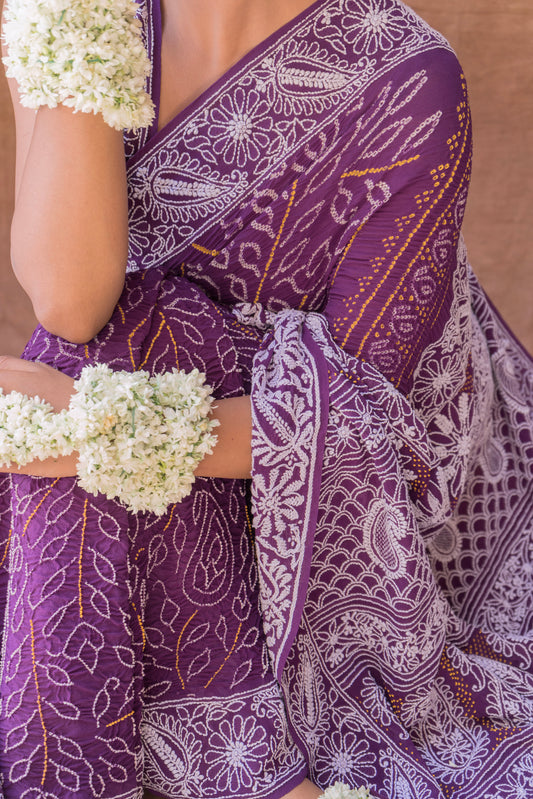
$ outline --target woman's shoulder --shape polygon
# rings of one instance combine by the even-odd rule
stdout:
[[[262,85],[268,85],[273,108],[280,106],[280,96],[284,106],[303,110],[315,116],[348,107],[354,97],[365,95],[370,97],[387,85],[398,91],[420,72],[444,104],[455,105],[464,94],[462,70],[453,49],[446,39],[400,0],[323,0],[314,4],[261,52],[257,64],[252,64],[251,76],[257,73]]]
[[[414,61],[435,80],[453,85],[462,71],[452,47],[445,37],[433,28],[409,7],[399,0],[332,0],[323,4],[324,13],[329,6],[329,12],[314,26],[314,33],[338,53],[343,52],[347,66],[351,71],[359,71],[361,81],[365,79],[365,73],[371,78],[383,75],[400,75],[411,67]],[[327,20],[329,28],[323,27]]]

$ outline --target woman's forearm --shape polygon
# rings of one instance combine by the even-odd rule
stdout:
[[[205,456],[195,472],[196,476],[236,478],[249,478],[251,474],[251,447],[252,425],[250,396],[242,396],[217,401],[214,406],[212,416],[221,423],[215,431],[218,437],[218,441],[211,455]]]
[[[108,126],[99,115],[75,113],[68,108],[60,106],[54,109],[42,108],[36,113],[25,161],[20,167],[19,183],[12,226],[12,257],[15,273],[32,301],[37,319],[51,332],[72,341],[83,342],[93,337],[109,319],[123,287],[127,255],[127,193],[122,134]],[[21,147],[27,130],[28,109],[23,109],[24,121],[20,135]]]
[[[218,400],[211,415],[220,421],[220,425],[216,430],[218,441],[211,455],[206,455],[194,473],[198,477],[213,477],[239,479],[249,478],[251,474],[251,413],[249,396]],[[77,453],[71,455],[34,461],[23,467],[14,466],[0,470],[5,472],[47,477],[60,477],[75,476],[77,472]]]
[[[250,478],[251,462],[251,405],[249,395],[217,400],[212,407],[212,416],[220,422],[215,431],[218,441],[211,455],[206,455],[195,471],[197,477]],[[22,360],[8,356],[0,356],[0,386],[5,394],[16,391],[29,396],[40,396],[48,402],[56,412],[68,408],[74,388],[74,379],[43,363]],[[8,472],[48,477],[76,476],[77,472],[77,454],[42,461],[37,460],[20,468],[14,465],[10,468],[1,468],[0,472]]]

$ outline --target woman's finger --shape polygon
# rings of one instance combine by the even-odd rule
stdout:
[[[0,386],[5,394],[15,391],[31,396],[37,396],[44,397],[42,382],[35,372],[18,370],[7,369],[0,367]]]
[[[57,370],[46,364],[36,361],[30,361],[7,355],[2,355],[0,358],[0,375],[5,371],[15,371],[39,373],[39,372],[50,373],[55,373]]]
[[[7,357],[0,358],[0,387],[5,395],[15,390],[28,396],[38,396],[50,403],[54,409],[58,411],[68,407],[73,390],[73,379],[46,365],[19,360],[19,359]]]

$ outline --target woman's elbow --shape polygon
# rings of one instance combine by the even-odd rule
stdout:
[[[91,314],[78,312],[74,313],[72,309],[48,308],[42,308],[34,306],[34,312],[40,325],[50,333],[74,344],[84,344],[88,342],[98,334],[108,319],[97,319]]]
[[[68,260],[62,263],[59,259],[27,259],[12,251],[13,267],[17,278],[28,295],[38,322],[50,333],[77,344],[88,342],[104,327],[111,317],[124,285],[125,271],[125,259],[107,260],[92,258],[82,261]]]
[[[113,308],[107,308],[95,307],[90,301],[86,303],[73,301],[69,302],[40,297],[32,300],[34,313],[40,325],[53,335],[57,336],[75,344],[82,344],[86,343],[96,336],[110,318]]]
[[[113,278],[108,274],[105,280],[102,275],[94,275],[92,279],[79,280],[51,278],[47,281],[34,279],[27,282],[19,278],[32,303],[34,313],[39,323],[50,333],[76,344],[86,343],[96,336],[110,319],[120,296],[125,278],[117,273]]]

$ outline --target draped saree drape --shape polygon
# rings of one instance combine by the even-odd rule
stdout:
[[[108,326],[88,345],[73,345],[37,329],[25,353],[73,374],[97,360],[125,369],[201,368],[219,397],[251,392],[254,422],[252,482],[198,479],[191,496],[159,519],[83,493],[74,481],[13,477],[3,494],[5,613],[0,717],[2,789],[6,797],[142,797],[142,784],[167,797],[279,797],[309,774],[322,788],[335,781],[369,785],[376,798],[446,799],[533,796],[532,558],[533,544],[533,369],[529,358],[497,318],[469,270],[460,231],[470,172],[471,131],[464,77],[447,43],[397,0],[321,0],[254,50],[163,129],[126,137],[130,202],[130,271],[122,298]],[[139,7],[154,68],[150,88],[157,103],[161,28],[157,2]]]

